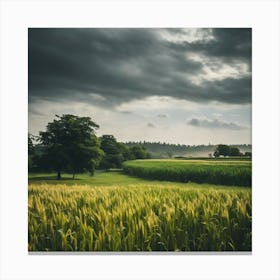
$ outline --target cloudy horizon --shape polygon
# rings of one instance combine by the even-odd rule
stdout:
[[[178,144],[251,144],[251,110],[252,106],[251,67],[251,28],[196,28],[174,29],[131,28],[117,29],[95,28],[30,28],[28,35],[28,85],[29,107],[29,132],[35,135],[46,127],[47,123],[54,119],[55,115],[72,114],[91,117],[100,127],[97,135],[112,134],[120,141],[157,141]]]

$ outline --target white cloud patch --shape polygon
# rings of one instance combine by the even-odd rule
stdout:
[[[226,63],[224,59],[214,57],[210,57],[200,54],[192,52],[188,52],[186,55],[187,58],[202,64],[202,68],[200,72],[193,75],[190,74],[186,75],[187,80],[189,80],[195,84],[200,85],[207,81],[221,81],[228,78],[239,79],[250,76],[251,74],[248,64],[246,62],[237,59],[234,63],[230,62]]]
[[[203,40],[205,42],[207,42],[215,39],[215,38],[211,29],[192,28],[184,29],[176,29],[170,28],[172,29],[164,29],[159,32],[160,35],[164,40],[177,43],[187,42],[190,43]]]

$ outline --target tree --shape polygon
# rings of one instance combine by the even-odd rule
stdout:
[[[236,147],[230,147],[229,152],[229,156],[240,156],[241,155],[240,150]]]
[[[34,150],[34,143],[33,145],[34,136],[32,134],[28,133],[28,169],[29,171],[32,170],[33,166],[33,162]]]
[[[219,153],[217,149],[214,151],[214,156],[215,158],[219,157]]]
[[[122,154],[124,161],[127,160],[132,160],[134,158],[132,153],[129,147],[123,143],[118,143],[119,149],[120,149],[120,153]]]
[[[219,144],[216,148],[214,154],[215,157],[217,157],[221,155],[224,156],[228,156],[229,154],[230,147],[227,145]]]
[[[130,148],[133,158],[134,159],[146,159],[151,157],[150,155],[144,146],[140,144],[133,146]]]
[[[103,135],[100,140],[101,140],[101,144],[100,146],[103,151],[107,154],[115,154],[119,153],[118,143],[117,142],[116,138],[112,135]]]
[[[112,168],[120,168],[123,161],[124,161],[124,157],[122,154],[120,143],[117,142],[116,138],[112,135],[103,135],[100,140],[101,142],[101,148],[105,154],[100,164],[100,167],[103,168],[107,169]]]
[[[44,147],[44,152],[42,156],[42,162],[44,163],[45,167],[57,172],[57,179],[61,179],[61,171],[72,172],[74,179],[76,173],[88,170],[93,174],[94,169],[100,160],[103,154],[99,147],[100,145],[98,139],[95,134],[95,131],[99,126],[88,117],[80,117],[68,114],[65,114],[61,116],[55,115],[59,119],[55,119],[47,125],[45,132],[39,132],[39,141]]]
[[[226,145],[221,144],[216,147],[214,154],[215,157],[219,157],[220,155],[225,156],[239,156],[241,155],[240,150],[236,147],[234,147]]]
[[[245,152],[244,156],[246,157],[250,157],[251,158],[252,156],[252,152]]]

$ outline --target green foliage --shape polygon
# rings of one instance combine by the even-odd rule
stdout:
[[[122,153],[123,151],[120,145],[117,141],[113,135],[103,135],[100,139],[101,144],[100,146],[101,148],[104,152],[104,156],[100,164],[100,168],[104,169],[115,168],[120,168],[123,161],[124,161],[124,157]]]
[[[99,141],[95,134],[95,130],[99,126],[87,117],[80,117],[68,114],[61,116],[55,116],[58,118],[49,123],[48,124],[45,132],[40,132],[40,142],[44,147],[43,154],[40,161],[43,168],[58,172],[58,178],[60,178],[60,173],[63,171],[69,171],[73,174],[84,171],[86,169],[93,173],[95,167],[101,159],[103,153],[99,148]]]
[[[224,145],[220,144],[221,145],[218,145],[215,151],[215,156],[221,156],[219,155],[225,156],[229,156],[230,147],[228,145]]]
[[[252,158],[252,152],[245,152],[244,155],[246,157]]]
[[[244,186],[251,186],[251,161],[241,160],[243,161],[234,160],[232,161],[228,160],[224,161],[202,160],[137,160],[135,161],[130,161],[124,162],[123,167],[124,172],[131,175],[154,180],[161,180],[185,182],[207,183],[214,184]]]
[[[158,142],[149,142],[146,141],[142,142],[128,142],[124,144],[128,147],[131,147],[139,144],[146,148],[146,149],[150,154],[152,158],[162,158],[179,157],[183,156],[184,157],[208,157],[210,153],[214,155],[215,150],[217,147],[217,145],[207,144],[209,145],[191,145],[173,144]],[[252,146],[243,144],[244,145],[230,145],[231,147],[235,147],[239,149],[243,153],[247,152],[251,152]]]
[[[117,168],[121,168],[122,166],[122,162],[126,160],[139,159],[143,159],[150,158],[149,154],[143,145],[138,144],[134,146],[128,147],[122,143],[118,143],[114,136],[112,135],[104,135],[100,138],[101,144],[101,148],[104,152],[104,156],[100,164],[100,168],[102,169]]]
[[[215,157],[224,156],[239,156],[241,155],[240,150],[236,147],[225,145],[219,144],[215,150],[214,155]]]
[[[142,145],[139,144],[131,147],[130,146],[130,150],[132,155],[132,159],[146,159],[150,158],[150,154],[147,152],[146,148]]]
[[[29,133],[28,134],[28,170],[32,170],[33,169],[33,165],[34,149],[34,143],[33,145],[34,136]]]
[[[229,152],[229,156],[240,156],[241,154],[238,148],[236,147],[230,147]]]
[[[139,185],[91,187],[87,186],[45,185],[29,185],[28,208],[28,251],[251,251],[251,190],[242,188],[237,189],[208,187],[200,187],[196,185],[181,186],[177,184],[161,185],[143,183]]]
[[[119,153],[119,149],[118,144],[115,137],[112,135],[103,135],[100,140],[101,140],[101,142],[100,146],[102,150],[103,150],[105,154],[117,154]]]

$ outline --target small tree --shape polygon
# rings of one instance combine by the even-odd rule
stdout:
[[[33,145],[34,136],[32,134],[28,133],[28,169],[29,171],[32,170],[33,166],[33,162],[34,150],[34,143]]]
[[[133,159],[147,159],[151,157],[149,153],[143,145],[139,144],[134,146],[133,145],[130,149],[131,153],[132,153]]]
[[[99,147],[99,141],[95,134],[95,131],[99,126],[88,117],[80,117],[68,114],[60,116],[56,115],[57,119],[55,119],[47,125],[45,132],[39,132],[39,139],[44,148],[44,152],[41,160],[46,168],[56,171],[58,181],[61,177],[61,171],[67,171],[72,173],[74,178],[76,173],[86,170],[92,172],[93,168],[101,158],[102,152]]]
[[[123,161],[124,161],[124,157],[122,153],[121,145],[117,142],[116,138],[112,135],[104,135],[100,138],[101,144],[101,148],[104,152],[104,156],[100,164],[100,167],[103,168],[107,169],[112,168],[120,168]]]
[[[214,156],[217,157],[221,155],[223,156],[227,156],[229,155],[230,147],[227,145],[219,144],[216,148],[215,153],[214,151]]]
[[[244,156],[249,157],[251,158],[252,156],[252,152],[245,152]]]
[[[236,147],[234,147],[226,145],[221,144],[216,147],[214,154],[215,157],[219,157],[220,155],[225,156],[239,156],[241,155],[240,150]]]
[[[118,143],[119,148],[125,162],[125,160],[131,160],[133,159],[133,155],[129,147],[128,147],[123,143]]]
[[[230,147],[229,152],[229,156],[240,156],[241,155],[240,150],[236,147]]]
[[[219,153],[217,149],[214,151],[214,156],[215,158],[219,157]]]

